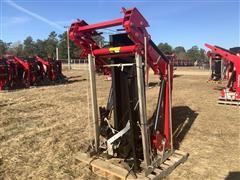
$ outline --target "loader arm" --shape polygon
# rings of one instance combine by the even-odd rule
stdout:
[[[232,62],[235,68],[236,74],[236,79],[234,83],[234,88],[236,88],[236,92],[240,94],[240,55],[236,53],[230,51],[220,47],[211,45],[209,44],[205,44],[205,46],[212,50],[214,52],[220,55],[224,60]]]
[[[30,71],[30,67],[28,63],[29,62],[26,62],[23,60],[15,56],[13,56],[13,59],[23,66],[24,70],[28,72]]]
[[[205,44],[206,48],[207,47],[217,54],[221,55],[221,57],[225,60],[232,62],[236,68],[236,70],[240,71],[240,55],[238,55],[235,53],[225,49],[218,46],[214,46],[209,44]]]
[[[45,60],[38,56],[36,56],[36,59],[44,65],[47,66],[51,65],[50,64],[49,62]]]
[[[232,89],[234,92],[234,100],[240,100],[240,54],[230,51],[218,46],[214,46],[209,44],[205,44],[205,46],[212,50],[215,53],[220,55],[225,61],[229,61],[233,63],[234,67],[235,74],[233,75],[236,76],[232,78],[228,81],[233,81],[233,83],[231,87],[229,88]],[[222,96],[226,97],[225,94],[227,94],[225,90],[222,91]]]
[[[106,65],[105,59],[114,56],[117,54],[120,56],[125,56],[133,54],[136,52],[140,52],[144,54],[143,49],[144,51],[144,38],[147,38],[147,64],[151,67],[155,74],[166,75],[166,67],[169,62],[169,60],[158,48],[151,39],[146,29],[149,26],[147,21],[145,19],[136,8],[128,9],[123,9],[122,11],[125,17],[121,18],[104,22],[89,25],[83,20],[79,20],[73,23],[72,24],[69,30],[69,36],[72,41],[83,50],[80,56],[86,58],[88,54],[93,54],[96,58],[96,66],[102,66]],[[98,29],[109,28],[107,27],[122,26],[125,31],[128,35],[130,39],[135,43],[131,46],[125,46],[119,47],[115,50],[110,48],[100,48],[97,44],[92,37],[94,36],[101,35],[97,31]],[[109,71],[108,69],[104,71]]]

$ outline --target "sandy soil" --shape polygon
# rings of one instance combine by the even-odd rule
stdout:
[[[0,179],[26,179],[30,178],[37,179],[97,179],[84,164],[76,160],[74,157],[79,151],[84,151],[88,145],[88,122],[90,114],[88,100],[89,95],[88,90],[88,82],[85,69],[68,71],[63,72],[70,78],[70,83],[62,85],[40,87],[9,92],[0,92]],[[206,71],[189,69],[190,68],[179,68],[175,71],[177,75],[174,79],[173,104],[173,116],[175,136],[175,146],[190,154],[189,158],[186,163],[178,167],[167,179],[223,179],[227,177],[232,177],[237,179],[240,169],[240,109],[237,107],[218,105],[216,102],[222,84],[209,84],[205,82],[208,78]],[[98,101],[100,105],[105,105],[110,83],[109,81],[104,81],[104,76],[97,76],[97,82],[98,94],[99,98]],[[158,86],[154,86],[148,90],[148,114],[150,117],[155,107],[158,91]],[[151,75],[151,81],[153,85],[157,82],[157,78]]]

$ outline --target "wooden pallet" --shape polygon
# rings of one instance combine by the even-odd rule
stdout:
[[[90,157],[85,153],[79,153],[75,158],[82,162],[88,164],[93,173],[94,173],[99,176],[102,177],[109,179],[115,179],[124,180],[126,179],[131,180],[135,179],[148,180],[154,180],[161,179],[167,176],[179,165],[183,163],[187,160],[188,156],[188,153],[185,153],[178,150],[175,150],[173,154],[162,164],[161,163],[160,167],[154,169],[153,172],[146,177],[143,174],[145,173],[140,173],[136,174],[137,178],[135,177],[126,169],[120,164],[120,160],[116,161],[118,160],[113,161],[112,159],[108,160],[98,157]]]
[[[149,176],[148,174],[148,179],[155,180],[161,179],[167,176],[179,165],[184,163],[187,159],[189,155],[190,154],[177,150],[175,150],[173,154],[165,161],[164,162],[164,163],[160,165],[160,167],[155,169]]]
[[[230,105],[239,106],[240,108],[240,101],[232,101],[223,99],[219,99],[218,102],[218,104]]]

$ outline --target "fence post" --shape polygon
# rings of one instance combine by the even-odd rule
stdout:
[[[99,126],[98,109],[97,99],[96,82],[96,78],[94,62],[93,63],[94,59],[93,56],[90,54],[88,54],[88,62],[89,68],[90,84],[91,96],[92,112],[92,116],[94,123],[93,122],[94,139],[95,145],[94,143],[95,152],[99,151],[98,150],[99,144]]]

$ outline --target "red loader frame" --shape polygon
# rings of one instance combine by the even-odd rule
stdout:
[[[24,81],[25,87],[30,87],[28,86],[37,85],[42,79],[42,75],[41,77],[42,71],[42,69],[37,62],[33,61],[29,61],[20,59],[19,57],[13,56],[13,59],[23,67],[24,71],[24,75],[23,79]]]
[[[44,72],[50,81],[57,81],[63,79],[64,77],[62,73],[62,65],[61,61],[48,60],[48,61],[41,58],[42,57],[36,56],[37,61],[41,63],[45,68]]]
[[[148,153],[152,152],[156,152],[158,157],[161,153],[162,163],[165,159],[164,158],[169,157],[173,149],[172,135],[171,108],[171,102],[173,71],[171,60],[164,55],[158,48],[151,39],[146,29],[149,26],[148,23],[136,8],[127,9],[123,8],[122,10],[124,17],[104,22],[89,25],[83,20],[79,20],[71,24],[69,31],[69,36],[71,40],[83,50],[80,56],[83,58],[88,58],[90,66],[92,64],[91,60],[95,59],[96,68],[99,69],[106,74],[111,74],[110,67],[123,66],[132,66],[132,63],[125,65],[131,59],[135,57],[136,64],[140,63],[139,67],[142,66],[139,56],[144,57],[145,65],[151,68],[154,72],[156,74],[160,76],[161,84],[160,82],[161,89],[160,89],[155,119],[150,123],[154,124],[153,129],[146,129],[147,135],[151,142],[150,149],[147,148],[143,153],[144,157],[144,162],[146,163],[147,169],[151,166],[155,166],[153,160]],[[112,39],[116,38],[113,42],[110,48],[100,48],[93,39],[93,37],[102,34],[96,31],[98,30],[115,26],[122,26],[127,36],[126,37],[122,34],[113,35]],[[123,81],[122,77],[126,74],[119,75],[120,71],[116,71],[113,67],[112,71],[113,79],[112,86],[115,84],[119,84],[119,81]],[[100,153],[98,147],[99,136],[97,135],[98,127],[95,132],[95,140],[94,144],[96,153]],[[108,65],[106,59],[117,60],[118,64],[115,63]],[[112,87],[109,97],[111,97],[111,91],[122,92],[118,89]],[[158,119],[159,121],[160,115],[163,121],[163,124],[159,124]],[[119,105],[120,109],[125,107],[118,102],[114,102]],[[147,139],[144,143],[144,137],[142,136],[143,140],[142,141],[143,146],[147,144]],[[107,113],[104,111],[100,108],[100,114]],[[145,95],[145,88],[137,90],[139,91],[143,90]],[[94,95],[92,95],[92,101],[95,101]],[[121,88],[125,86],[124,84],[120,85]],[[116,76],[121,80],[116,80]],[[101,119],[105,119],[107,117],[101,117]],[[95,86],[94,82],[91,86]],[[95,124],[97,128],[99,124]],[[130,39],[131,43],[128,43]],[[123,94],[123,99],[125,98]],[[111,99],[107,102],[111,101]],[[120,102],[121,98],[119,98]]]
[[[226,88],[221,91],[221,95],[220,99],[227,101],[236,101],[240,102],[240,55],[239,53],[235,53],[220,47],[207,44],[204,45],[209,48],[214,53],[218,54],[226,61],[233,63],[233,71],[229,80],[227,88]]]
[[[167,76],[166,70],[168,64],[165,59],[167,59],[163,53],[159,51],[155,44],[154,44],[150,38],[150,36],[146,30],[146,27],[150,27],[148,23],[136,8],[128,9],[123,9],[124,17],[122,18],[90,25],[89,25],[83,20],[74,22],[71,26],[69,32],[69,36],[71,40],[83,50],[80,56],[86,58],[88,54],[92,54],[97,57],[96,65],[103,69],[103,72],[110,73],[108,69],[103,67],[107,63],[102,59],[116,56],[115,53],[118,53],[117,56],[127,56],[132,55],[136,52],[144,51],[144,37],[147,41],[147,47],[146,51],[148,61],[147,62],[154,72],[156,74],[163,76]],[[101,35],[95,30],[112,27],[114,26],[123,26],[124,30],[125,30],[129,37],[135,44],[130,46],[124,46],[116,48],[100,48],[97,44],[92,37],[94,36]]]
[[[144,38],[148,39],[147,40],[147,64],[151,67],[155,74],[159,75],[166,80],[166,92],[168,92],[168,83],[172,83],[172,66],[171,69],[170,80],[168,76],[168,58],[161,52],[157,48],[150,38],[150,36],[146,30],[146,27],[149,27],[148,23],[136,8],[128,9],[122,9],[124,16],[125,17],[109,21],[89,25],[83,20],[72,23],[69,32],[69,36],[72,41],[83,49],[81,56],[86,58],[88,54],[94,55],[96,59],[96,66],[104,70],[104,72],[109,73],[109,69],[105,68],[106,63],[105,59],[113,57],[126,57],[131,56],[137,53],[144,55]],[[100,48],[97,44],[92,37],[100,34],[95,30],[122,25],[129,37],[134,43],[134,45],[116,47],[108,48]],[[165,120],[164,137],[166,137],[168,146],[169,148],[171,143],[170,140],[169,113],[169,98],[170,94],[166,93],[165,110]]]
[[[9,68],[9,63],[2,57],[0,57],[0,90],[3,90],[7,88],[9,83],[9,81],[13,78],[8,74],[12,74],[13,73],[9,73],[9,69],[12,70],[12,68]]]
[[[30,76],[31,78],[30,71],[31,73],[29,65],[24,61],[14,56],[8,54],[4,56],[1,61],[1,71],[0,69],[1,77],[1,90],[5,89],[9,89],[9,90],[17,88],[28,87],[30,86]]]
[[[13,56],[12,56],[14,60],[22,66],[24,70],[23,78],[22,81],[23,79],[23,84],[25,84],[25,87],[30,87],[30,85],[35,83],[36,79],[36,77],[34,73],[32,73],[32,70],[30,64],[28,62],[21,59],[17,57]]]

